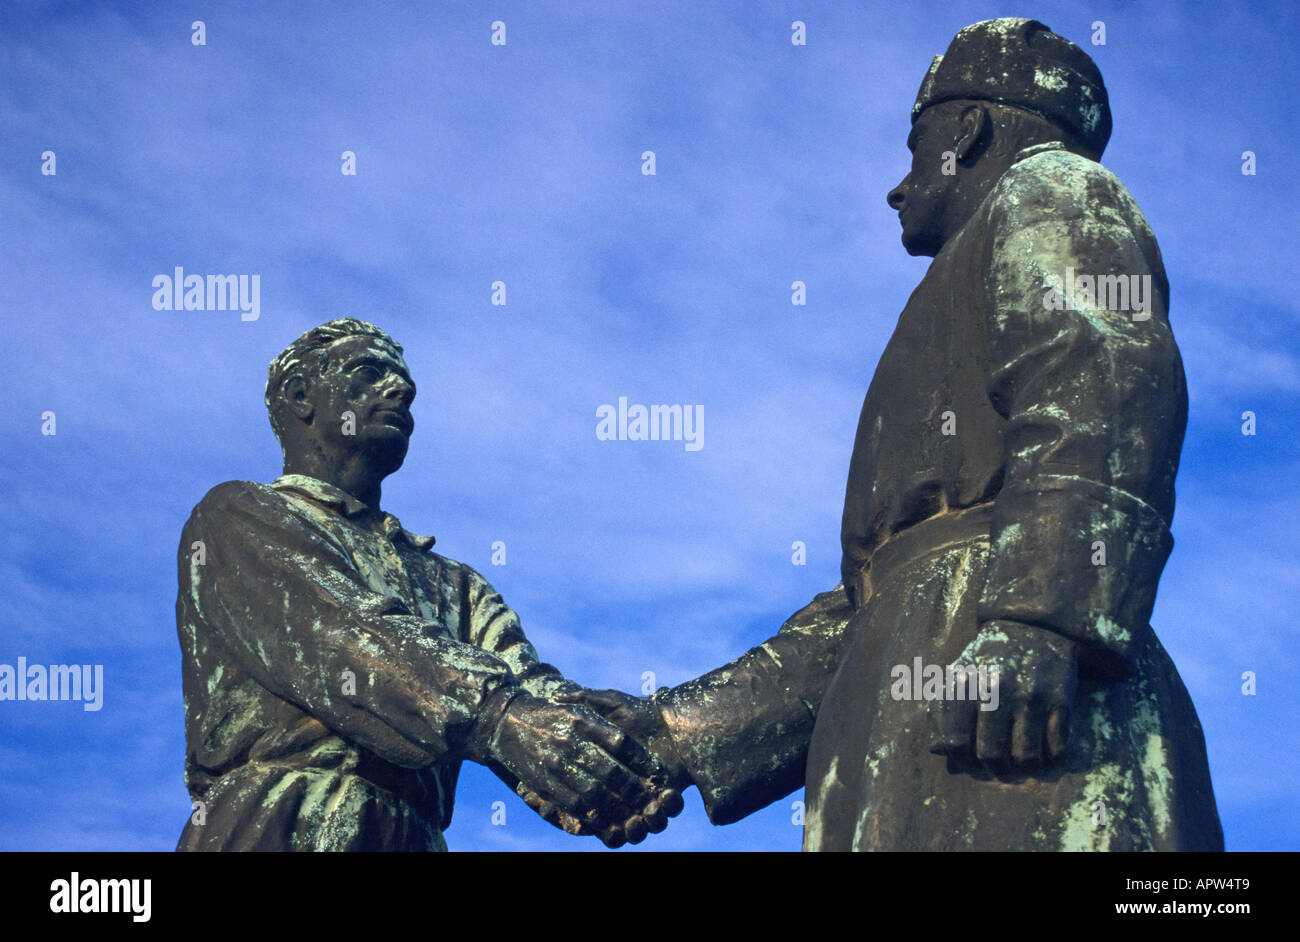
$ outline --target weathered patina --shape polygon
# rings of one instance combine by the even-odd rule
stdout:
[[[913,110],[912,171],[890,195],[910,254],[935,256],[900,317],[866,393],[849,470],[842,525],[842,583],[790,618],[778,634],[725,667],[641,702],[613,691],[579,696],[644,739],[668,764],[678,785],[697,785],[713,822],[728,824],[807,784],[804,848],[813,850],[1216,850],[1223,844],[1200,724],[1179,675],[1149,625],[1158,579],[1172,547],[1173,492],[1188,407],[1182,364],[1168,321],[1168,283],[1153,232],[1126,188],[1099,161],[1112,123],[1102,78],[1084,51],[1033,20],[999,19],[964,28],[927,73]],[[969,699],[906,695],[897,678],[918,659],[926,665],[997,668],[997,708]]]
[[[402,465],[414,425],[409,408],[416,391],[398,345],[373,325],[344,317],[306,333],[271,363],[266,396],[271,421],[284,449],[284,475],[268,485],[239,480],[217,485],[197,506],[183,529],[178,557],[177,619],[186,709],[186,780],[195,809],[179,840],[178,850],[444,850],[458,773],[465,759],[486,764],[544,815],[571,832],[597,834],[611,847],[661,829],[682,807],[661,766],[628,736],[581,706],[554,702],[557,694],[581,690],[539,659],[514,613],[478,572],[432,551],[433,538],[411,533],[380,507],[380,481]]]

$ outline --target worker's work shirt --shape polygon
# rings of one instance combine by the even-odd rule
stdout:
[[[516,616],[482,576],[471,568],[432,552],[433,538],[409,533],[392,514],[375,511],[336,487],[304,475],[287,475],[270,484],[235,481],[219,484],[202,499],[184,528],[179,549],[177,619],[186,707],[186,781],[195,809],[178,842],[179,850],[446,850],[442,832],[449,824],[462,752],[488,695],[503,685],[516,685],[542,697],[568,685],[552,666],[540,663]]]

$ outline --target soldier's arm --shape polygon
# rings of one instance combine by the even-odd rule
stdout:
[[[1186,417],[1186,392],[1180,358],[1167,319],[1168,286],[1155,242],[1127,191],[1103,167],[1059,151],[1017,165],[1002,179],[993,203],[985,271],[992,371],[988,394],[1005,420],[1005,479],[995,503],[991,555],[979,611],[982,624],[1002,620],[1046,629],[1080,643],[1080,669],[1114,677],[1123,674],[1137,634],[1145,629],[1153,607],[1158,578],[1172,546],[1173,487]],[[1074,298],[1056,305],[1051,286],[1071,275],[1135,278],[1149,303],[1149,313],[1107,309],[1099,299]]]
[[[1154,239],[1123,185],[1097,164],[1057,149],[1013,165],[998,184],[990,205],[984,263],[990,361],[989,399],[1004,420],[1004,479],[994,505],[989,562],[977,611],[979,630],[956,663],[997,669],[1001,706],[985,712],[970,699],[936,702],[940,720],[933,751],[997,768],[1012,764],[1027,769],[1063,757],[1069,749],[1071,715],[1081,673],[1112,681],[1123,677],[1152,610],[1158,578],[1172,546],[1173,483],[1187,410],[1181,362],[1167,321],[1167,285]],[[1078,277],[1137,280],[1150,311],[1119,310],[1109,299],[1056,293]]]
[[[808,606],[791,616],[777,634],[724,667],[655,695],[652,702],[683,771],[698,788],[711,821],[718,825],[732,823],[803,786],[808,746],[823,696],[839,665],[842,642],[852,610],[842,586],[817,596]]]

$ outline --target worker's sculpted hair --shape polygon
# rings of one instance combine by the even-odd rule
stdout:
[[[283,408],[284,403],[283,390],[284,384],[295,375],[320,376],[329,368],[329,347],[338,340],[356,336],[373,336],[400,356],[404,350],[391,336],[374,324],[349,317],[335,319],[303,333],[270,362],[268,369],[268,378],[265,391],[265,402],[271,424],[277,438],[283,444],[284,419]]]

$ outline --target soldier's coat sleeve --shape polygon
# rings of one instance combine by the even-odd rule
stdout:
[[[727,665],[654,697],[682,760],[701,794],[711,822],[717,825],[732,823],[803,786],[807,754],[818,708],[839,664],[842,641],[852,609],[842,586],[817,596],[808,606],[791,616],[776,635]]]
[[[282,501],[241,481],[215,487],[195,509],[182,533],[181,586],[187,587],[200,625],[228,652],[238,666],[271,692],[310,713],[334,730],[400,767],[419,768],[457,752],[470,737],[480,707],[496,688],[517,683],[507,663],[489,652],[453,638],[411,614],[399,597],[372,592],[328,533],[285,511]],[[207,560],[200,566],[187,551],[194,540],[203,540]],[[345,671],[355,678],[355,694],[344,694]]]
[[[1186,419],[1186,393],[1181,362],[1167,319],[1168,286],[1154,237],[1123,185],[1100,165],[1064,151],[1052,151],[1015,164],[1000,181],[991,202],[985,283],[991,375],[988,390],[991,402],[1006,421],[1004,481],[995,503],[990,564],[979,608],[981,623],[1000,618],[1043,627],[1084,643],[1085,663],[1105,673],[1124,672],[1137,633],[1145,629],[1153,607],[1158,578],[1172,546],[1173,483]],[[1076,297],[1054,309],[1052,275],[1061,286],[1070,275],[1136,277],[1150,303],[1150,318],[1135,319],[1133,310],[1108,310],[1099,298]]]

